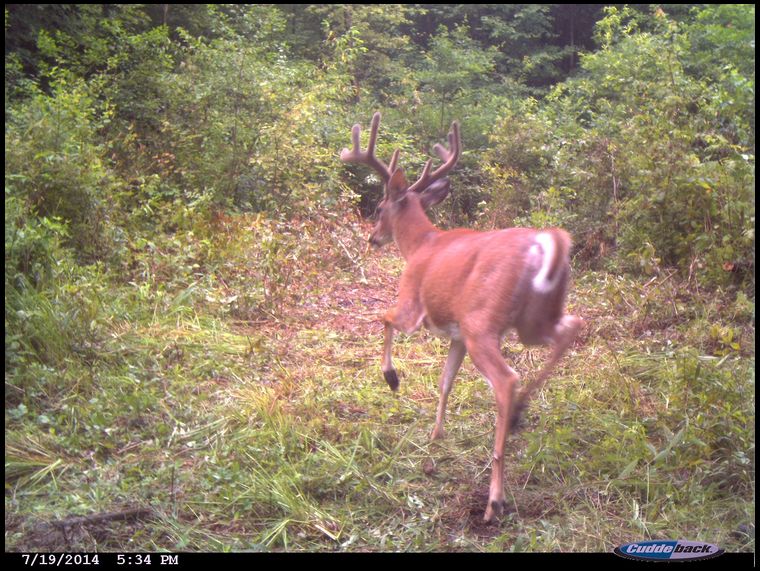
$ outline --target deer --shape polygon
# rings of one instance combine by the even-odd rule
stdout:
[[[384,340],[381,367],[384,378],[392,391],[398,391],[399,379],[392,361],[392,345],[396,330],[410,335],[424,326],[437,335],[450,339],[448,354],[439,381],[440,394],[431,440],[443,439],[447,399],[466,354],[491,387],[496,400],[496,420],[489,493],[483,520],[488,523],[503,516],[506,506],[504,498],[504,448],[509,431],[517,429],[520,416],[533,396],[538,392],[576,337],[583,324],[582,318],[563,313],[570,274],[571,236],[559,228],[539,229],[517,227],[490,231],[478,231],[464,228],[442,230],[433,225],[425,211],[446,199],[450,189],[448,175],[460,159],[462,152],[459,124],[454,120],[448,135],[448,149],[439,143],[433,147],[442,164],[431,171],[433,159],[427,160],[418,179],[410,185],[401,168],[397,167],[399,148],[394,151],[388,164],[376,157],[375,150],[381,113],[373,115],[366,151],[360,147],[361,124],[354,125],[351,131],[352,149],[342,149],[340,156],[342,162],[364,164],[376,171],[384,185],[384,195],[376,210],[376,220],[368,241],[376,249],[394,241],[406,263],[399,282],[396,305],[383,314]],[[515,330],[522,344],[552,346],[552,350],[543,368],[518,393],[519,375],[505,361],[501,353],[502,340],[510,330]]]

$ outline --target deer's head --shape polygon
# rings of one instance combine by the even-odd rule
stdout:
[[[340,156],[342,161],[366,164],[374,169],[384,182],[384,195],[375,212],[376,222],[368,240],[373,246],[381,247],[393,240],[404,213],[409,211],[424,210],[439,203],[448,195],[450,187],[447,174],[457,163],[461,154],[461,141],[458,122],[453,122],[449,137],[449,149],[437,143],[433,149],[444,163],[431,173],[432,158],[427,161],[418,180],[410,185],[401,169],[397,167],[399,149],[395,150],[388,165],[375,156],[375,147],[381,115],[378,111],[372,118],[369,140],[366,151],[361,151],[360,140],[361,127],[357,123],[352,129],[353,149],[343,149]]]

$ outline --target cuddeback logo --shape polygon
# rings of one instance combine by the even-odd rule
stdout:
[[[646,561],[655,561],[694,560],[711,558],[723,554],[723,550],[714,545],[705,543],[681,540],[655,540],[653,541],[642,541],[623,545],[613,550],[616,554],[627,558]]]

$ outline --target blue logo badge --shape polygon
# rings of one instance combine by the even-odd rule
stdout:
[[[707,559],[721,555],[724,551],[715,545],[706,543],[682,540],[647,540],[621,545],[613,551],[618,555],[626,558],[647,561],[663,561]]]

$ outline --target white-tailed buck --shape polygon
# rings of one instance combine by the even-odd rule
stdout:
[[[564,314],[564,305],[569,276],[570,235],[561,229],[515,228],[485,232],[462,229],[443,231],[435,227],[424,213],[426,209],[442,201],[449,193],[448,174],[462,154],[459,127],[455,121],[448,136],[449,149],[437,144],[434,149],[444,164],[431,172],[432,159],[426,162],[419,180],[409,185],[401,169],[396,167],[398,150],[394,152],[388,166],[374,155],[381,114],[373,115],[367,150],[362,152],[360,145],[360,124],[352,128],[353,149],[341,151],[341,161],[367,164],[379,174],[385,185],[385,194],[377,209],[377,221],[368,240],[378,247],[394,240],[408,265],[401,276],[397,304],[384,315],[385,335],[382,368],[386,381],[395,392],[400,381],[392,364],[391,353],[394,329],[410,335],[424,325],[434,332],[451,339],[449,353],[440,378],[440,396],[432,439],[442,438],[446,403],[454,379],[466,353],[493,388],[497,409],[494,450],[489,494],[484,519],[490,521],[504,511],[503,471],[505,441],[509,430],[517,425],[520,413],[573,341],[583,322],[579,317]],[[519,376],[504,360],[500,351],[501,341],[510,329],[516,329],[522,344],[552,344],[554,348],[545,367],[517,394]]]

